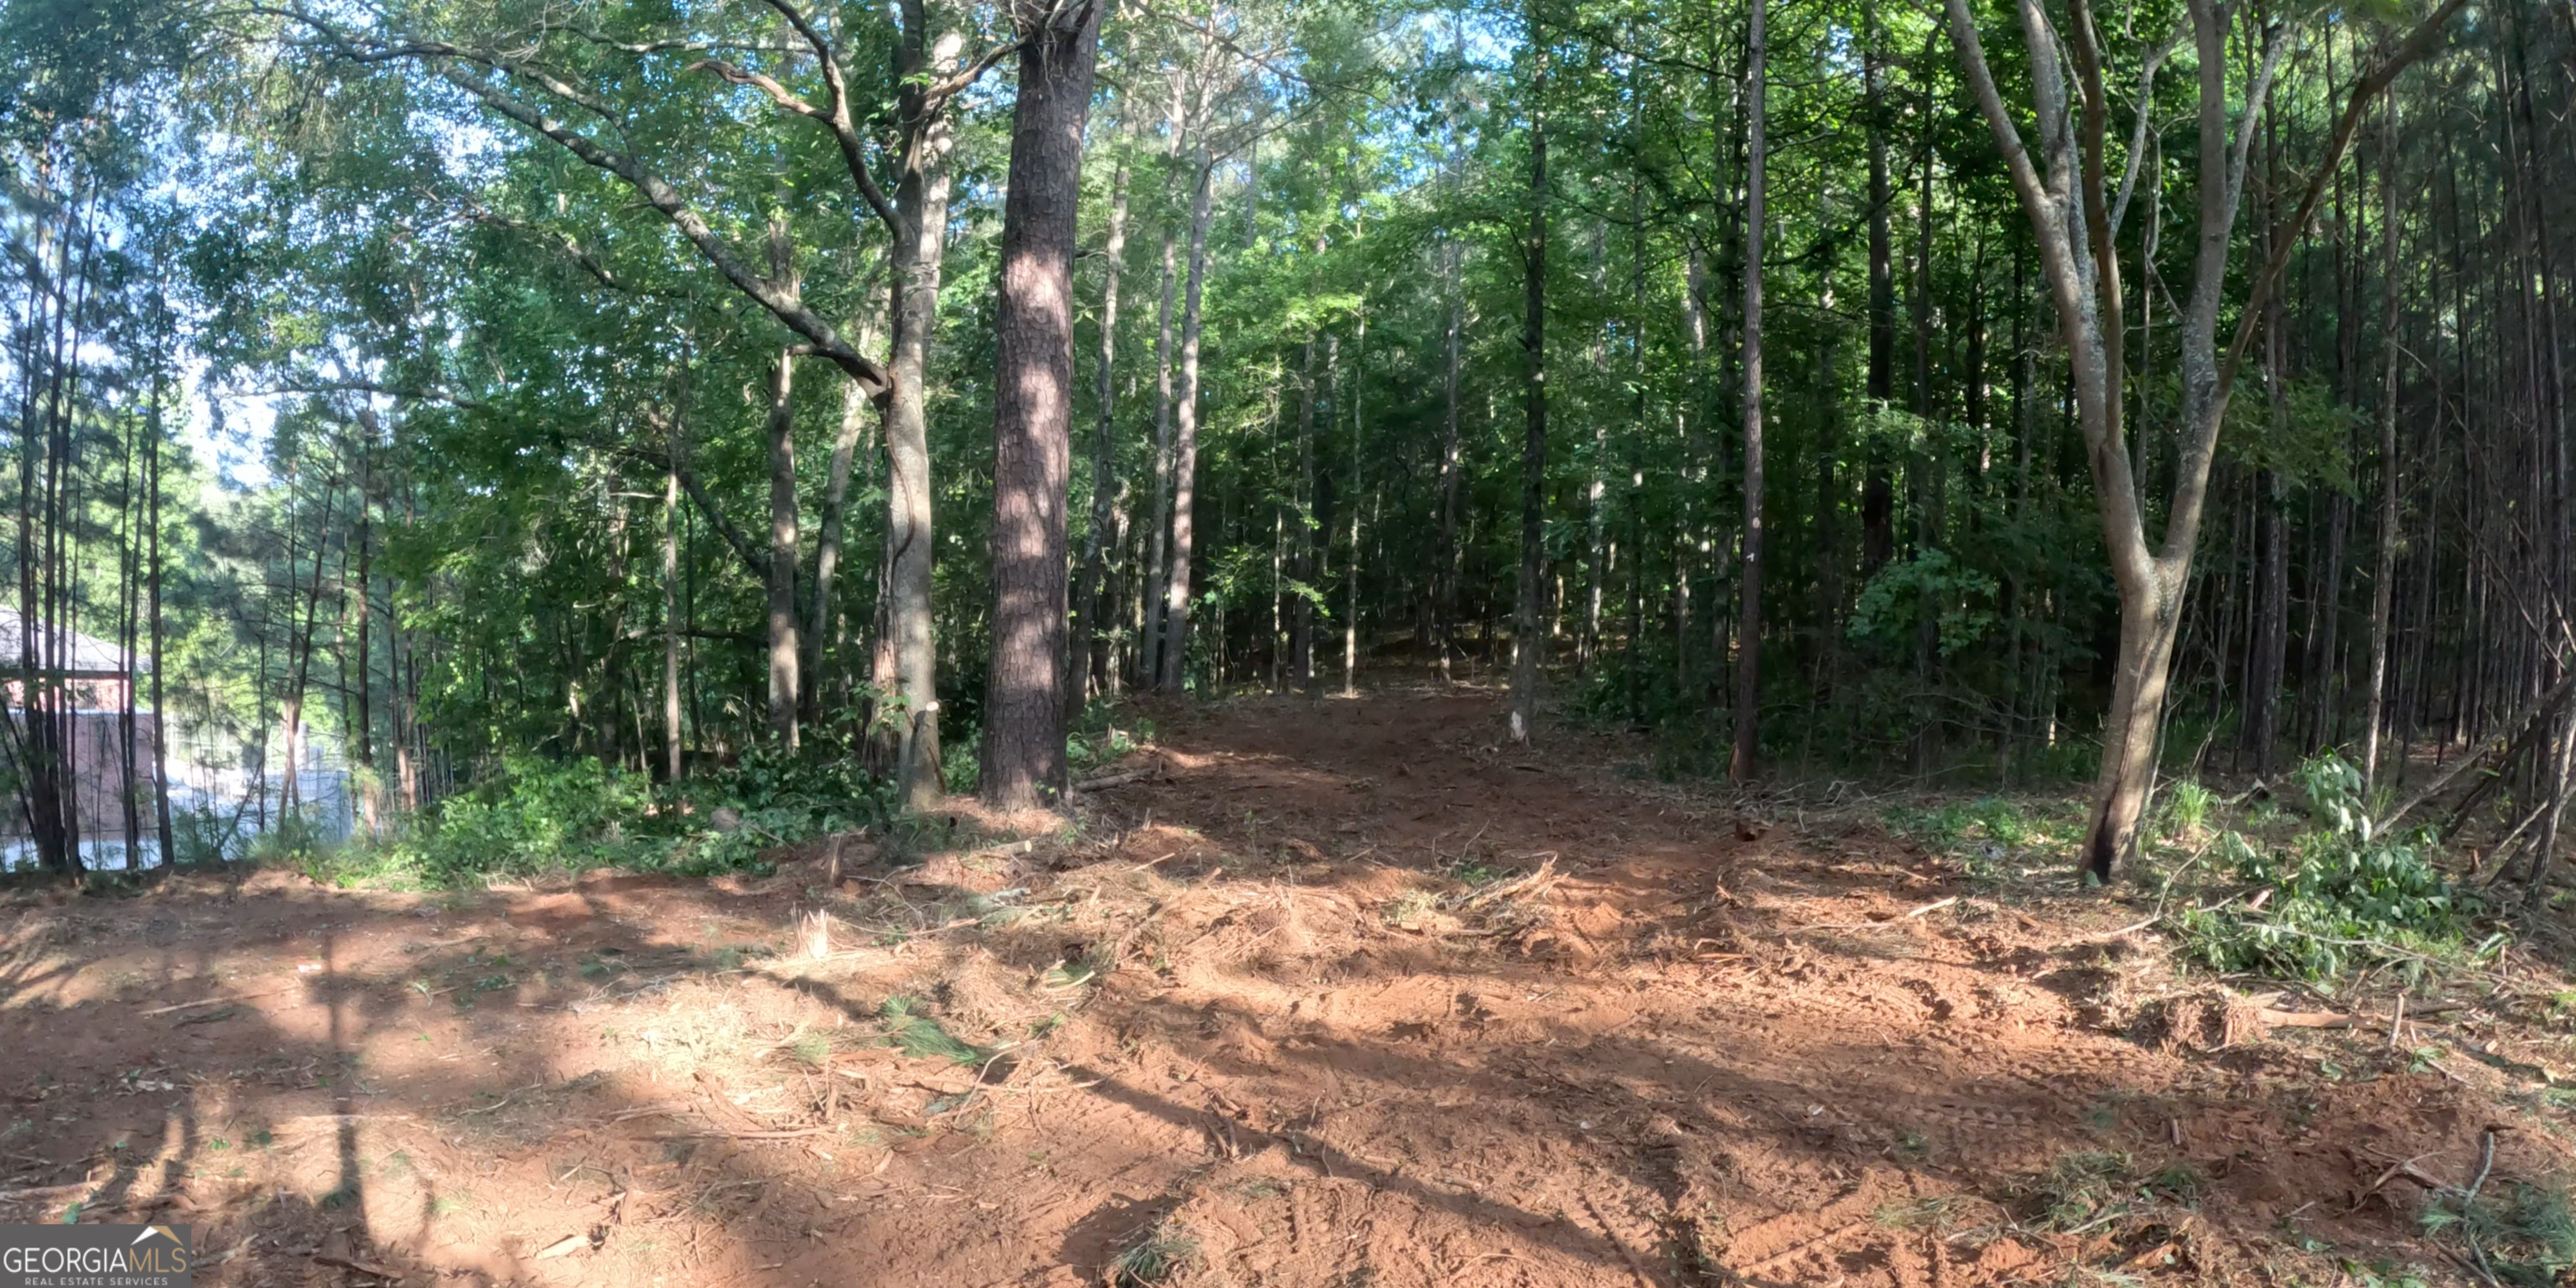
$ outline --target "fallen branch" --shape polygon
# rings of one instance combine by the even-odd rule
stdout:
[[[2164,918],[2160,914],[2107,931],[2094,932],[2059,941],[2054,947],[2065,947],[2079,944],[2120,938],[2153,927]]]
[[[2266,1009],[2255,1013],[2265,1025],[2273,1027],[2328,1028],[2357,1028],[2378,1023],[2378,1017],[2352,1013],[2321,1011],[2278,1011]],[[2466,1003],[2443,1003],[2414,1009],[2411,1013],[2417,1017],[2463,1009]],[[2392,1046],[2395,1042],[2395,1026],[2408,1014],[2400,1000],[2396,1013],[2398,1020],[2392,1021]]]
[[[1101,775],[1075,782],[1071,789],[1076,791],[1091,791],[1143,781],[1157,776],[1158,768],[1150,766],[1144,769]]]
[[[399,1281],[405,1277],[403,1272],[390,1268],[343,1257],[326,1254],[317,1254],[310,1259],[318,1265],[349,1270],[392,1281]]]
[[[244,1002],[275,995],[286,990],[272,990],[264,993],[248,995],[223,995],[190,1002],[173,1004],[145,1010],[137,1013],[140,1017],[149,1017],[222,1004]]]
[[[16,1202],[58,1194],[67,1194],[91,1188],[93,1182],[85,1181],[57,1185],[0,1191],[0,1202]]]
[[[1470,895],[1458,905],[1463,910],[1472,910],[1486,904],[1526,894],[1542,893],[1561,879],[1555,868],[1556,856],[1551,852],[1537,868],[1526,874],[1496,883]]]
[[[778,1140],[798,1138],[827,1133],[835,1129],[829,1126],[819,1125],[793,1129],[757,1131],[707,1130],[653,1134],[644,1138],[661,1140],[690,1139]]]
[[[2375,822],[2371,828],[2374,835],[2384,833],[2412,811],[2447,788],[2454,780],[2485,760],[2487,753],[2500,743],[2526,729],[2539,727],[2538,722],[2576,691],[2576,669],[2572,671],[2528,705],[2522,713],[2501,725],[2476,747],[2459,757],[2430,781]]]

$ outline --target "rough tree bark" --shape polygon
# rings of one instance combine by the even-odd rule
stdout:
[[[1297,425],[1297,455],[1303,511],[1296,517],[1291,568],[1296,587],[1290,591],[1287,684],[1302,692],[1312,686],[1315,614],[1310,596],[1316,580],[1317,482],[1315,451],[1315,413],[1318,400],[1316,366],[1317,337],[1310,334],[1302,347],[1301,395]]]
[[[1173,317],[1177,276],[1175,271],[1177,231],[1168,221],[1163,231],[1156,344],[1157,398],[1153,461],[1154,485],[1145,582],[1148,590],[1139,596],[1143,620],[1140,628],[1138,686],[1149,689],[1158,683],[1165,593],[1169,554],[1168,542],[1171,516],[1173,388]]]
[[[878,689],[892,704],[891,719],[881,719],[902,805],[918,810],[935,804],[942,790],[932,589],[934,541],[926,394],[929,344],[936,327],[951,180],[948,162],[954,135],[946,108],[955,91],[933,94],[926,83],[933,71],[927,20],[921,0],[905,0],[904,36],[895,61],[904,87],[899,94],[903,143],[890,219],[893,304],[889,376],[882,412],[888,475]],[[970,77],[959,71],[942,86],[958,86]],[[853,160],[853,177],[865,176],[865,167]]]
[[[1433,632],[1442,681],[1452,680],[1459,555],[1457,532],[1461,480],[1460,431],[1461,356],[1464,305],[1460,283],[1459,250],[1454,241],[1444,240],[1439,249],[1445,309],[1443,339],[1443,416],[1438,477],[1439,510],[1438,539],[1432,581]]]
[[[1076,0],[1060,7],[1041,0],[1016,0],[1011,12],[1022,41],[1001,241],[996,343],[992,650],[986,685],[980,791],[989,805],[1009,810],[1052,804],[1067,786],[1061,670],[1067,607],[1066,517],[1073,372],[1071,283],[1084,137],[1096,67],[1101,8],[1097,0]]]
[[[1349,543],[1345,569],[1345,595],[1342,697],[1356,697],[1356,661],[1359,649],[1360,578],[1361,572],[1361,522],[1359,500],[1365,427],[1362,415],[1362,383],[1365,377],[1367,319],[1364,300],[1355,327],[1353,368],[1348,400],[1351,408],[1350,505]]]
[[[1762,638],[1763,506],[1763,257],[1765,214],[1767,37],[1766,18],[1767,0],[1752,0],[1748,13],[1746,110],[1747,120],[1746,220],[1742,331],[1744,445],[1742,542],[1733,747],[1730,776],[1740,784],[1757,774],[1760,736],[1760,659]]]
[[[161,410],[167,398],[167,387],[156,377],[149,428],[148,480],[148,556],[150,563],[148,590],[151,650],[151,701],[155,715],[152,731],[152,756],[156,830],[160,859],[164,867],[175,863],[174,828],[167,782],[167,754],[163,670],[165,636],[161,605],[163,561],[160,538],[162,485],[161,466]]]

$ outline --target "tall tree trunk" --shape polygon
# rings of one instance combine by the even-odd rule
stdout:
[[[1297,428],[1298,468],[1303,507],[1296,520],[1291,576],[1297,584],[1291,594],[1289,632],[1289,684],[1300,692],[1311,688],[1313,676],[1315,611],[1309,595],[1316,581],[1317,479],[1315,452],[1315,415],[1317,400],[1316,337],[1310,335],[1303,345],[1300,407]]]
[[[1159,684],[1163,626],[1162,604],[1166,601],[1173,485],[1174,315],[1177,285],[1176,258],[1177,226],[1167,217],[1162,231],[1157,338],[1156,343],[1157,397],[1154,449],[1154,495],[1143,591],[1139,595],[1140,610],[1138,687],[1151,689]],[[1176,111],[1173,126],[1176,136],[1180,125]]]
[[[2211,465],[2232,388],[2261,309],[2285,265],[2278,252],[2300,233],[2371,98],[2432,48],[2463,0],[2447,0],[2355,83],[2294,214],[2282,224],[2222,359],[2216,335],[2252,130],[2287,44],[2276,31],[2266,36],[2260,67],[2241,96],[2250,107],[2231,131],[2227,17],[2212,0],[2187,0],[2197,56],[2200,214],[2191,286],[2180,330],[2184,438],[2161,549],[2151,547],[2123,428],[2125,322],[2105,161],[2108,106],[2090,13],[2081,0],[2061,36],[2036,0],[2019,0],[2046,178],[1998,90],[1967,0],[1945,0],[1946,27],[2033,230],[2069,354],[2077,422],[2086,447],[2121,611],[2121,636],[2099,780],[2083,853],[2086,871],[2103,880],[2131,850],[2149,791],[2176,629],[2198,539]],[[2074,54],[2081,123],[2069,99],[2061,47]]]
[[[1547,136],[1543,108],[1534,106],[1531,113],[1527,224],[1523,248],[1525,301],[1524,352],[1525,428],[1522,457],[1521,547],[1515,612],[1509,738],[1523,744],[1534,738],[1538,689],[1546,640],[1541,622],[1546,592],[1544,561],[1544,521],[1547,456],[1547,391],[1545,385],[1545,338],[1548,231]],[[1542,101],[1547,89],[1546,52],[1540,47],[1530,90],[1534,105]],[[1544,41],[1534,3],[1531,7],[1529,39],[1535,43]]]
[[[167,397],[166,385],[156,376],[149,427],[148,480],[148,549],[149,567],[148,604],[151,656],[152,758],[157,841],[161,865],[167,866],[175,863],[174,830],[167,783],[166,712],[164,682],[164,628],[162,615],[161,472],[162,409]]]
[[[985,696],[981,794],[995,808],[1013,809],[1052,804],[1067,786],[1062,672],[1067,603],[1067,502],[1073,381],[1072,276],[1084,135],[1096,67],[1100,4],[1090,0],[1061,15],[1043,0],[1014,0],[1014,18],[1022,39],[1001,242],[996,344],[992,647]]]
[[[769,539],[767,581],[767,712],[771,735],[792,751],[798,744],[799,661],[796,584],[799,542],[792,404],[793,350],[782,350],[771,368],[766,425],[769,485]]]
[[[2251,649],[2251,683],[2247,686],[2244,748],[2251,753],[2252,772],[2268,776],[2273,770],[2287,649],[2287,520],[2284,484],[2276,472],[2265,470],[2256,473],[2251,494],[2256,508],[2256,602]]]
[[[679,614],[679,501],[677,420],[674,416],[669,468],[665,471],[661,553],[663,647],[661,701],[666,782],[677,786],[683,779],[683,735],[681,686],[681,626]]]
[[[1108,644],[1104,612],[1107,552],[1114,520],[1113,508],[1119,489],[1116,475],[1114,425],[1114,355],[1126,237],[1130,165],[1122,146],[1113,182],[1111,207],[1103,251],[1104,276],[1095,377],[1096,419],[1092,458],[1091,519],[1074,595],[1075,629],[1067,680],[1068,716],[1078,716],[1086,703],[1096,654]]]
[[[1342,697],[1356,697],[1356,662],[1359,646],[1361,551],[1360,491],[1364,434],[1362,410],[1362,386],[1365,376],[1367,320],[1364,297],[1355,328],[1354,357],[1348,400],[1351,408],[1350,503],[1349,544],[1344,573],[1345,593]]]
[[[827,469],[825,492],[819,515],[814,567],[814,584],[808,596],[808,614],[802,637],[800,720],[810,723],[821,721],[827,655],[840,635],[837,589],[846,523],[848,496],[870,408],[865,389],[855,382],[844,381],[841,415]]]
[[[350,695],[353,708],[351,753],[358,769],[359,805],[364,828],[371,837],[380,831],[379,803],[383,795],[374,760],[372,693],[372,631],[370,627],[372,592],[372,464],[380,431],[370,402],[360,420],[363,438],[358,447],[355,537],[356,544],[357,592],[354,614],[357,679]]]
[[[1864,12],[1864,113],[1868,139],[1869,198],[1868,224],[1868,355],[1865,394],[1875,408],[1883,411],[1893,396],[1892,369],[1895,320],[1890,217],[1892,197],[1887,154],[1887,119],[1884,84],[1884,32],[1876,0],[1870,0]],[[1864,479],[1861,507],[1863,579],[1871,578],[1894,557],[1894,494],[1886,459],[1875,444],[1871,449]]]
[[[1743,365],[1744,501],[1733,747],[1731,775],[1737,783],[1750,780],[1759,770],[1761,685],[1764,461],[1763,456],[1763,353],[1762,348],[1767,112],[1767,0],[1752,0],[1748,13],[1746,111],[1747,115],[1746,232],[1743,292]]]
[[[2397,109],[2392,97],[2382,113],[2381,219],[2382,293],[2380,312],[2381,386],[2377,420],[2379,473],[2378,540],[2373,576],[2373,602],[2369,633],[2369,656],[2363,736],[2364,780],[2375,789],[2379,782],[2379,761],[2384,729],[2397,555],[2401,539],[2396,428],[2400,346],[2395,333],[2398,319],[2397,144]]]
[[[1190,625],[1190,589],[1192,569],[1195,478],[1198,445],[1202,309],[1214,158],[1202,153],[1195,162],[1180,347],[1179,375],[1174,401],[1174,437],[1171,463],[1173,499],[1169,559],[1163,590],[1164,634],[1157,685],[1166,693],[1180,694],[1186,682]]]
[[[914,83],[928,64],[922,47],[927,29],[916,0],[907,0],[906,37],[897,67],[906,72],[905,109],[917,135],[897,184],[890,264],[893,300],[888,388],[881,403],[887,471],[887,521],[884,535],[877,685],[893,709],[880,720],[879,754],[890,759],[901,806],[917,810],[933,807],[942,792],[933,583],[934,523],[927,428],[928,347],[935,331],[952,178],[947,159],[953,145],[953,129],[944,111],[932,115],[921,103]]]
[[[129,870],[141,868],[141,844],[135,660],[139,655],[139,607],[140,499],[137,493],[136,427],[129,423],[121,437],[123,449],[118,500],[117,599],[118,610],[117,641],[125,676],[117,696],[119,773],[118,782],[123,866]]]
[[[2256,598],[2242,745],[2251,754],[2253,770],[2259,777],[2271,774],[2278,737],[2278,718],[2286,669],[2288,604],[2286,487],[2277,470],[2257,470],[2253,485],[2257,552]],[[2276,432],[2285,427],[2287,358],[2285,293],[2275,290],[2269,294],[2264,311],[2264,372],[2268,416]],[[2264,132],[2266,200],[2258,207],[2257,217],[2267,226],[2273,222],[2281,165],[2277,118],[2266,118]],[[2275,257],[2287,253],[2286,245],[2269,248]],[[2285,231],[2274,234],[2286,241],[2293,235]]]
[[[1438,542],[1432,580],[1433,626],[1440,678],[1445,682],[1452,679],[1452,660],[1456,652],[1456,625],[1460,552],[1458,538],[1459,504],[1462,479],[1460,421],[1462,332],[1464,303],[1460,281],[1459,249],[1454,241],[1444,240],[1440,247],[1442,286],[1446,306],[1443,336],[1443,413],[1438,482]]]

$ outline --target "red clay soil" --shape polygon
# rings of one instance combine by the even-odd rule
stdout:
[[[1532,753],[1502,747],[1493,695],[1391,689],[1358,701],[1269,699],[1153,709],[1158,741],[1085,799],[1081,825],[1028,846],[966,847],[899,870],[846,846],[837,888],[815,858],[762,882],[609,876],[472,895],[329,891],[284,873],[171,881],[126,901],[27,893],[0,915],[0,1219],[193,1223],[206,1284],[1075,1285],[1138,1281],[1299,1286],[1694,1284],[1971,1286],[2065,1282],[2087,1267],[2155,1283],[2336,1283],[2336,1260],[2418,1262],[2439,1283],[2459,1276],[2415,1231],[2423,1185],[2473,1172],[2487,1125],[2501,1123],[2497,1178],[2561,1170],[2563,1111],[2512,1107],[2492,1070],[2387,1054],[2383,1034],[2201,1031],[2160,950],[2114,900],[1989,886],[1859,820],[1747,822],[1726,806],[1619,778],[1624,741],[1563,732]],[[883,1045],[893,995],[980,1051],[965,1065]],[[799,927],[819,910],[838,928],[827,952],[808,953]]]

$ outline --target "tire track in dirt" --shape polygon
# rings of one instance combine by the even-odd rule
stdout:
[[[11,1116],[33,1188],[87,1173],[100,1203],[183,1204],[217,1254],[208,1285],[311,1282],[316,1251],[477,1283],[555,1288],[651,1281],[798,1288],[820,1281],[1098,1288],[1117,1259],[1166,1234],[1187,1246],[1173,1288],[1611,1288],[1614,1284],[1984,1288],[2065,1281],[2078,1265],[2165,1282],[2240,1283],[2308,1256],[2283,1231],[2362,1257],[2421,1260],[2410,1207],[2347,1200],[2396,1157],[2449,1177],[2474,1166],[2480,1125],[2516,1112],[2390,1055],[2320,1078],[2316,1053],[2266,1043],[2216,1054],[2106,1031],[2127,959],[2075,944],[2106,917],[2100,897],[1998,897],[1868,825],[1752,826],[1717,806],[1617,777],[1637,749],[1618,738],[1554,730],[1539,754],[1504,748],[1490,694],[1388,691],[1354,703],[1276,699],[1155,708],[1154,770],[1094,796],[1081,835],[867,870],[869,897],[830,892],[793,863],[767,882],[612,875],[464,898],[315,891],[281,872],[236,891],[30,911],[0,930],[0,1044],[37,1053],[38,1076]],[[2124,1185],[2171,1171],[2200,1207],[2123,1196],[2152,1213],[2050,1234],[2031,1192],[2044,1172],[2080,1155],[2122,1159]],[[892,995],[1009,1058],[975,1071],[886,1049],[881,1004]],[[915,927],[806,964],[758,954],[816,906]],[[2552,1171],[2556,1146],[2538,1131],[2507,1137],[2500,1176]],[[155,1175],[117,1142],[172,1141],[183,1169]],[[537,1259],[534,1251],[589,1229],[590,1251]],[[151,947],[152,916],[176,923],[184,950]],[[2122,1269],[2171,1242],[2174,1262]]]
[[[2242,1112],[2243,1082],[2092,1028],[2077,996],[2028,971],[2053,964],[2051,927],[2031,918],[1899,920],[1905,909],[1961,890],[1897,846],[1862,834],[1823,850],[1782,834],[1746,841],[1719,811],[1631,793],[1578,771],[1599,740],[1540,759],[1499,747],[1493,705],[1481,696],[1397,696],[1355,704],[1256,699],[1178,714],[1163,735],[1184,771],[1119,799],[1113,808],[1187,826],[1236,855],[1268,848],[1290,864],[1277,882],[1373,891],[1380,908],[1450,871],[1557,869],[1539,926],[1514,933],[1453,933],[1425,947],[1440,969],[1378,974],[1367,951],[1339,958],[1330,979],[1259,970],[1232,991],[1292,1020],[1275,1066],[1228,1069],[1225,1095],[1234,1102],[1321,1106],[1337,1148],[1395,1175],[1438,1176],[1442,1192],[1494,1195],[1520,1216],[1479,1232],[1472,1217],[1387,1193],[1427,1239],[1471,1238],[1514,1249],[1447,1273],[1465,1283],[1582,1234],[1583,1271],[1528,1282],[1694,1282],[1695,1273],[1766,1282],[1971,1288],[2020,1281],[2082,1249],[1994,1236],[1963,1250],[1938,1234],[1891,1224],[1890,1210],[1967,1197],[1998,1217],[2015,1184],[2082,1150],[2135,1152],[2143,1169],[2171,1159],[2207,1166],[2190,1133],[2259,1136],[2282,1129],[2276,1115]],[[1220,983],[1193,976],[1168,1001],[1183,1006],[1222,1004]],[[1383,1282],[1440,1281],[1398,1259],[1371,1267]],[[1353,1215],[1301,1212],[1299,1241]],[[1684,1248],[1683,1228],[1726,1230]],[[2087,986],[2080,964],[2062,969],[2067,989]],[[1728,961],[1700,964],[1711,935]]]

